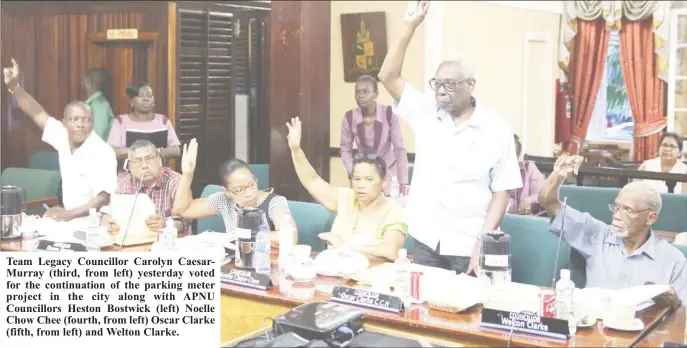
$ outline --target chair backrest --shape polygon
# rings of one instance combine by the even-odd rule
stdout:
[[[614,202],[620,191],[620,188],[600,187],[592,187],[568,185],[563,185],[560,190],[560,198],[567,197],[568,205],[582,212],[587,212],[595,218],[605,223],[610,224],[612,220],[612,213],[607,206]],[[663,204],[659,217],[653,228],[660,231],[677,232],[683,232],[687,223],[687,195],[666,193],[661,194]]]
[[[216,215],[211,217],[199,219],[197,221],[197,230],[199,233],[202,232],[209,231],[207,230],[218,232],[226,232],[226,228],[222,216]],[[201,198],[206,198],[210,195],[214,193],[223,191],[223,187],[218,185],[207,185],[203,190],[201,194]]]
[[[655,230],[673,232],[679,233],[687,230],[687,194],[677,194],[666,193],[661,194],[662,200],[662,208],[660,212],[659,217],[655,224],[652,226]]]
[[[57,152],[53,151],[36,151],[30,158],[28,167],[33,169],[37,169],[59,171],[60,169],[59,162],[59,158]]]
[[[549,220],[541,218],[525,216],[506,214],[501,223],[501,230],[511,236],[511,243],[510,247],[512,270],[512,281],[520,283],[551,287],[554,274],[554,265],[556,261],[556,253],[559,239],[555,235],[548,231]],[[569,267],[569,261],[570,247],[565,241],[561,241],[556,277],[560,274],[560,269]]]
[[[258,189],[262,190],[266,190],[270,187],[269,172],[269,164],[248,164],[251,170],[258,181]]]
[[[605,223],[610,224],[612,220],[612,214],[608,207],[609,204],[614,203],[617,196],[620,191],[620,188],[600,187],[592,187],[568,185],[562,185],[559,193],[561,200],[567,197],[567,205],[577,210],[583,212],[587,212],[595,218]]]
[[[303,244],[310,245],[313,251],[323,251],[326,247],[325,243],[317,235],[323,232],[330,232],[334,221],[335,215],[320,204],[295,201],[288,201],[289,208],[297,226],[298,232],[298,244]]]
[[[24,168],[15,168],[9,167],[2,172],[0,181],[2,185],[11,185],[20,187],[25,190],[26,198],[26,202],[29,202],[52,197],[57,197],[61,179],[59,171]],[[28,214],[38,213],[41,209],[35,210],[27,210]]]

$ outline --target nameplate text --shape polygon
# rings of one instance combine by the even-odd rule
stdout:
[[[400,297],[392,295],[379,293],[365,289],[360,289],[343,286],[337,286],[332,290],[331,299],[332,301],[337,302],[351,304],[369,308],[391,312],[398,313],[404,310],[404,305],[403,301]]]
[[[221,267],[221,273],[220,278],[222,282],[238,285],[249,287],[257,289],[266,290],[272,287],[272,283],[271,278],[267,275],[258,273],[251,269],[245,269],[237,268],[233,265],[229,264]]]
[[[37,251],[63,252],[83,252],[87,251],[86,247],[82,244],[75,243],[61,242],[56,242],[45,240],[40,240],[37,246]]]
[[[499,310],[487,308],[483,308],[482,311],[481,325],[487,327],[496,328],[510,331],[510,330],[527,333],[546,336],[559,339],[566,339],[569,335],[568,322],[565,320],[529,314]]]

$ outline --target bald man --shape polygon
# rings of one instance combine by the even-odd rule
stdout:
[[[19,68],[16,62],[12,60],[13,66],[3,70],[4,80],[9,90],[14,96],[20,109],[43,131],[42,140],[52,146],[58,153],[60,166],[64,207],[50,207],[44,215],[59,221],[67,221],[87,216],[90,208],[99,209],[109,203],[110,195],[115,191],[117,184],[116,167],[117,163],[114,150],[93,131],[93,117],[91,108],[83,102],[77,101],[69,103],[64,110],[62,123],[46,113],[44,109],[35,99],[18,85]]]

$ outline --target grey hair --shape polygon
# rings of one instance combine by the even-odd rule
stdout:
[[[647,205],[648,209],[658,214],[662,207],[662,200],[660,192],[654,188],[654,186],[648,181],[641,180],[631,182],[624,186],[623,190],[627,189],[638,192],[644,200]]]
[[[446,64],[446,63],[459,65],[464,78],[469,79],[475,79],[475,72],[474,65],[471,59],[463,55],[456,55],[449,59],[443,61],[440,65]]]
[[[132,158],[133,152],[139,149],[149,147],[153,149],[156,154],[158,153],[158,150],[154,144],[148,140],[140,139],[141,140],[137,140],[129,147],[128,152],[128,159],[131,160]]]

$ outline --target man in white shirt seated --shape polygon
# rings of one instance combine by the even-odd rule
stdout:
[[[103,206],[108,204],[110,195],[114,192],[117,186],[116,159],[113,149],[92,131],[93,127],[93,116],[90,107],[83,102],[79,101],[72,102],[65,106],[62,123],[46,113],[42,106],[19,85],[19,67],[13,59],[13,67],[3,70],[4,80],[9,90],[14,96],[20,109],[43,131],[42,140],[52,146],[58,152],[62,182],[62,190],[64,207],[49,207],[44,216],[60,221],[67,221],[77,218],[87,216],[91,207],[98,210]]]
[[[394,113],[406,120],[416,135],[416,159],[413,180],[405,211],[409,232],[417,241],[414,251],[414,263],[452,270],[469,274],[477,270],[480,244],[479,233],[497,230],[509,202],[509,190],[522,187],[522,180],[510,126],[505,118],[477,102],[472,95],[476,82],[473,68],[466,59],[460,58],[446,61],[439,65],[435,78],[429,81],[429,86],[434,92],[434,97],[425,95],[406,82],[401,73],[405,53],[416,28],[420,25],[428,11],[429,2],[421,0],[417,15],[407,21],[405,31],[400,40],[388,53],[379,74],[379,78],[394,100]]]

